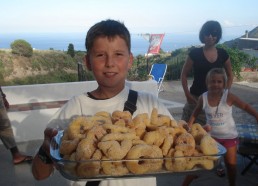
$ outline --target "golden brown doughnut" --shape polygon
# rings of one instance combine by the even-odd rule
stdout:
[[[136,133],[137,136],[142,137],[144,134],[146,130],[146,126],[149,125],[150,121],[150,120],[147,113],[141,113],[143,114],[139,114],[135,116],[130,124],[128,124],[128,127],[134,129]]]
[[[176,150],[174,153],[174,158],[172,160],[173,164],[172,162],[173,171],[178,172],[180,172],[186,170],[187,159],[184,156],[183,152],[179,150]]]
[[[70,124],[69,125],[67,129],[68,138],[72,140],[77,138],[81,139],[86,137],[85,136],[86,131],[94,126],[94,124],[91,119],[91,117],[79,116],[75,118],[74,118]]]
[[[110,161],[109,158],[108,158],[104,156],[102,159],[101,164],[102,169],[104,173],[104,174],[109,175],[116,176],[120,176],[125,175],[129,173],[129,171],[126,166],[124,161]]]
[[[125,121],[122,119],[120,119],[116,121],[113,123],[115,126],[120,126],[125,127],[126,125]]]
[[[74,176],[78,176],[77,175],[76,171],[77,165],[75,158],[75,152],[74,152],[70,155],[64,155],[63,159],[65,160],[69,160],[72,162],[70,163],[64,163],[64,168],[65,172],[66,172]]]
[[[182,151],[185,157],[186,156],[192,156],[193,155],[195,151],[194,147],[188,144],[182,144],[175,146],[175,149],[179,151]]]
[[[164,142],[161,148],[162,150],[163,155],[166,156],[171,148],[173,144],[173,137],[171,135],[167,135],[164,140]]]
[[[107,118],[109,118],[111,121],[111,114],[105,111],[101,111],[96,113],[95,112],[95,116],[101,116]]]
[[[178,150],[182,151],[184,155],[185,156],[189,156],[193,155],[195,148],[195,141],[192,135],[188,133],[183,133],[181,134],[177,137],[177,138],[175,142],[175,149]]]
[[[176,150],[172,148],[171,148],[168,153],[165,160],[165,166],[167,170],[175,172],[180,172],[186,170],[187,159],[184,156],[183,152],[178,150]]]
[[[142,140],[138,139],[133,139],[135,140],[132,140],[133,147],[135,145],[142,144],[146,144],[146,142]]]
[[[126,165],[129,170],[130,171],[135,174],[142,174],[150,172],[154,172],[160,170],[162,167],[163,162],[162,157],[163,159],[162,151],[160,148],[154,145],[150,145],[140,144],[132,147],[129,151],[126,157],[126,159],[131,160],[133,161],[126,161]],[[155,158],[153,159],[147,159],[149,158]],[[143,160],[138,160],[141,159]]]
[[[114,111],[112,114],[111,118],[112,117],[113,124],[114,123],[119,120],[122,119],[124,120],[126,124],[130,123],[132,120],[132,116],[130,112],[128,111]]]
[[[200,142],[203,136],[207,134],[207,133],[200,124],[196,123],[194,123],[191,128],[191,131],[190,132],[194,138],[197,144],[200,144]]]
[[[78,145],[76,151],[76,158],[75,156],[76,161],[85,160],[90,159],[95,151],[96,151],[95,139],[91,138],[85,138],[81,140]]]
[[[76,149],[80,140],[79,138],[75,138],[77,139],[69,140],[65,140],[65,139],[63,140],[62,138],[61,143],[59,149],[60,154],[65,155],[69,155],[76,151]]]
[[[170,171],[173,171],[173,159],[175,151],[175,149],[171,148],[165,157],[165,168]]]
[[[173,119],[171,119],[170,124],[171,127],[177,127],[178,125],[177,121]]]
[[[123,159],[131,148],[132,146],[132,140],[124,140],[120,142],[122,143],[121,144],[117,141],[102,141],[98,143],[98,147],[104,154],[108,159],[113,160],[119,160]]]
[[[102,157],[101,151],[97,149],[94,153],[92,157],[91,161],[81,161],[78,163],[77,170],[77,175],[80,177],[86,178],[90,178],[95,176],[99,174],[101,166],[99,159],[100,161]],[[97,161],[94,161],[95,160]]]
[[[206,155],[214,155],[218,154],[219,151],[217,143],[208,133],[206,136],[205,134],[201,140],[200,145],[200,147],[201,151]]]
[[[106,117],[102,115],[93,115],[95,116],[91,116],[91,119],[95,126],[96,125],[111,124],[112,124],[112,121],[110,117]],[[101,114],[100,112],[99,114]]]
[[[190,170],[196,167],[201,167],[205,169],[210,170],[214,167],[214,163],[213,161],[208,159],[205,157],[191,157],[193,158],[189,158],[186,165],[186,169],[189,170]]]
[[[87,138],[91,138],[95,140],[93,141],[100,140],[104,135],[108,134],[107,133],[104,127],[102,126],[104,125],[95,125],[97,126],[93,126],[87,133],[86,136]]]
[[[150,119],[150,124],[146,127],[152,130],[154,130],[158,127],[163,126],[170,126],[170,124],[171,120],[169,116],[164,115],[160,114],[158,114],[158,112],[157,108],[153,108]]]
[[[195,149],[195,142],[194,138],[191,134],[187,133],[183,133],[179,135],[176,140],[175,143],[176,147],[178,145],[184,144],[187,144],[194,147]]]
[[[187,132],[182,126],[179,126],[171,128],[174,129],[170,132],[174,139],[175,142],[177,138],[177,137],[184,133],[188,133]]]
[[[111,140],[117,141],[130,140],[139,139],[138,135],[137,137],[135,133],[131,132],[129,133],[112,133],[106,134],[106,135],[102,137],[101,141],[113,141]]]
[[[130,129],[124,126],[122,126],[111,124],[104,124],[103,127],[107,132],[108,133],[127,133],[131,131]]]
[[[151,145],[155,145],[159,147],[162,145],[166,136],[165,135],[161,130],[155,130],[157,131],[152,131],[145,133],[144,137],[143,138],[143,142],[144,140],[147,144]]]

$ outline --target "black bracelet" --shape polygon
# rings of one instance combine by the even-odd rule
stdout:
[[[38,152],[38,156],[41,160],[43,163],[47,164],[51,164],[54,162],[52,160],[45,151],[42,146],[41,146]]]

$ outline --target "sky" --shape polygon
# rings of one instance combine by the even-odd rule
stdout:
[[[258,15],[257,10],[258,4],[258,0],[166,0],[78,0],[0,0],[0,33],[32,33],[53,32],[57,33],[66,32],[86,32],[94,23],[107,19],[113,19],[122,21],[126,25],[130,32],[135,34],[148,33],[164,33],[185,34],[198,33],[203,23],[209,20],[216,20],[220,22],[223,30],[223,34],[239,35],[243,35],[246,30],[251,30],[258,25]]]

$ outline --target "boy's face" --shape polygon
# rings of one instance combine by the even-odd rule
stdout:
[[[208,82],[207,86],[208,90],[214,92],[218,92],[222,91],[225,87],[225,85],[223,75],[219,74],[214,74],[213,76],[212,74],[208,81],[207,84]]]
[[[133,55],[129,51],[125,41],[119,36],[115,36],[114,38],[102,37],[96,38],[93,44],[91,51],[87,54],[86,58],[86,62],[87,68],[93,72],[96,79],[99,85],[100,86],[114,88],[120,88],[124,87],[125,80],[127,76],[128,71],[131,67],[133,62]]]

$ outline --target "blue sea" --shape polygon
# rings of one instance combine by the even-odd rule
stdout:
[[[58,50],[66,51],[70,42],[74,45],[75,50],[85,51],[85,45],[84,47],[85,37],[85,33],[10,33],[8,34],[0,34],[0,49],[3,48],[7,49],[10,48],[10,44],[15,40],[19,39],[23,39],[30,43],[33,48],[41,50],[47,50],[51,48]],[[198,34],[165,34],[161,47],[163,51],[168,52],[174,51],[179,48],[188,47],[194,45],[199,45],[200,43],[198,38]],[[143,55],[147,53],[148,48],[149,44],[147,40],[142,37],[141,34],[131,34],[132,46],[132,51],[135,56],[140,54]],[[226,36],[220,41],[222,42],[237,38],[236,36]]]

